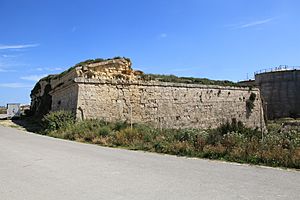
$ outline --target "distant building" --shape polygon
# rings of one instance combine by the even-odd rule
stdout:
[[[18,103],[8,103],[7,106],[7,117],[10,118],[16,117],[20,117],[21,113],[20,104]]]
[[[273,69],[263,70],[255,73],[255,84],[260,88],[261,94],[263,100],[265,113],[267,114],[267,119],[275,119],[289,117],[296,118],[300,118],[300,67],[295,67],[281,66]]]
[[[27,110],[30,110],[30,105],[25,104],[21,104],[20,107],[21,113],[23,113]]]

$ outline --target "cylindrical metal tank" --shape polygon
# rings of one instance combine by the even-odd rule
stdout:
[[[280,70],[261,73],[255,74],[255,82],[259,87],[261,91],[261,95],[263,100],[265,112],[268,119],[274,119],[288,117],[300,117],[300,70],[295,69],[293,70]]]

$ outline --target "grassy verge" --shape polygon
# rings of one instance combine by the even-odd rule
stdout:
[[[6,114],[7,112],[6,108],[0,108],[0,114]]]
[[[41,133],[49,136],[71,140],[96,144],[113,147],[123,147],[134,150],[139,150],[185,156],[214,159],[218,159],[243,163],[260,164],[269,166],[295,168],[300,169],[300,132],[291,128],[287,129],[283,129],[273,124],[271,125],[269,133],[263,136],[258,130],[252,130],[245,127],[240,123],[235,121],[225,124],[218,128],[213,130],[183,129],[179,130],[169,129],[160,130],[141,124],[135,124],[132,128],[127,124],[123,122],[110,123],[99,120],[88,120],[75,122],[71,114],[63,112],[56,112],[48,115],[44,118],[43,123],[44,129]]]

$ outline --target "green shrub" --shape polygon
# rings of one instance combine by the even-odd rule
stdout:
[[[221,144],[217,144],[215,145],[208,145],[204,147],[203,152],[203,157],[206,158],[216,159],[224,157],[226,153],[224,152],[226,152],[226,148]]]
[[[115,131],[119,131],[128,127],[130,126],[125,122],[123,121],[119,121],[113,124],[113,128],[111,128]]]
[[[166,153],[182,156],[192,156],[194,153],[194,146],[190,143],[185,141],[181,142],[179,141],[175,141],[167,145],[167,151]]]
[[[68,111],[63,111],[63,110],[61,111],[57,111],[51,112],[43,117],[42,121],[42,125],[46,130],[51,131],[60,129],[65,127],[70,124],[72,124],[76,121],[75,120],[74,114]]]
[[[202,152],[204,147],[207,145],[208,138],[209,134],[207,131],[199,131],[195,137],[193,143],[195,150],[195,151]]]
[[[115,145],[119,145],[118,146],[122,145],[126,146],[130,146],[137,142],[142,138],[140,133],[135,129],[127,128],[124,129],[119,131],[114,135],[114,141]]]
[[[222,140],[220,141],[223,146],[226,147],[226,151],[230,152],[230,151],[236,147],[239,147],[243,145],[247,140],[243,135],[237,132],[230,132],[223,136]]]
[[[197,130],[193,129],[182,129],[184,130],[175,131],[174,138],[179,141],[182,142],[186,141],[191,142],[195,140],[197,134]]]
[[[268,133],[265,134],[263,139],[260,131],[247,128],[240,122],[235,119],[222,125],[218,128],[209,130],[189,129],[181,129],[177,130],[171,129],[158,129],[142,124],[133,124],[132,128],[125,122],[118,122],[112,123],[101,120],[85,120],[75,122],[70,113],[60,112],[55,112],[45,116],[44,121],[45,127],[47,127],[46,134],[55,137],[109,146],[122,146],[130,149],[151,151],[155,152],[171,154],[182,156],[194,156],[215,159],[225,159],[231,161],[278,166],[300,168],[300,131],[279,128],[273,124]]]
[[[111,129],[109,127],[105,126],[101,127],[98,129],[98,131],[99,136],[105,137],[109,135],[111,133]]]

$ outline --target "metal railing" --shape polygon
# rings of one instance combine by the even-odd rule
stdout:
[[[263,73],[272,72],[284,71],[295,70],[300,70],[300,66],[293,66],[283,65],[279,65],[281,66],[265,69],[263,69],[255,72],[254,75]]]

